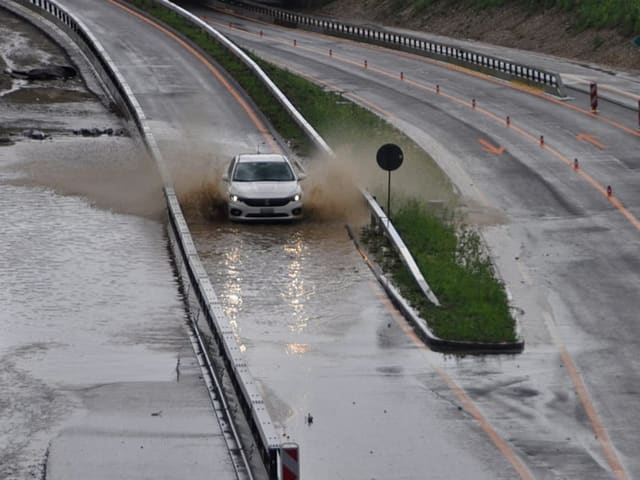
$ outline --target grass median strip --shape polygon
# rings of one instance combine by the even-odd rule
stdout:
[[[441,307],[434,307],[422,294],[408,272],[394,255],[383,236],[369,227],[363,230],[363,239],[380,264],[399,287],[403,295],[422,316],[436,335],[447,340],[486,342],[512,342],[516,340],[515,325],[510,313],[504,287],[496,277],[490,260],[484,252],[479,235],[472,230],[461,226],[442,214],[435,214],[419,201],[404,198],[400,209],[393,216],[395,225],[441,303]],[[298,76],[254,57],[263,69],[322,136],[335,148],[356,143],[364,151],[360,154],[374,159],[378,145],[391,142],[399,144],[408,156],[422,158],[427,165],[435,163],[422,149],[401,132],[373,113],[347,100],[338,93],[328,91]],[[218,62],[241,86],[265,115],[276,129],[298,154],[304,156],[310,154],[312,147],[302,131],[264,86],[243,63],[207,34],[176,14],[150,0],[129,0],[130,3],[146,11],[191,40]],[[451,195],[450,183],[443,179]]]
[[[390,276],[404,297],[427,323],[436,336],[448,340],[491,343],[500,342],[513,342],[517,340],[513,321],[504,287],[496,277],[493,266],[477,233],[469,228],[458,225],[442,213],[437,214],[415,201],[409,201],[395,213],[393,220],[396,227],[442,305],[438,308],[428,301],[384,237],[372,227],[365,227],[362,236],[363,241],[385,273]]]

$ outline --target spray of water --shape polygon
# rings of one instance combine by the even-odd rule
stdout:
[[[350,163],[339,157],[335,159],[329,160],[319,158],[310,160],[307,169],[307,177],[303,182],[305,221],[322,222],[349,222],[366,216],[366,206],[356,184],[354,171]],[[183,169],[176,179],[176,188],[183,210],[190,219],[205,219],[211,221],[218,221],[225,218],[225,186],[221,179],[225,165],[215,164],[214,166],[204,167],[205,174],[202,169],[189,168],[187,172]]]

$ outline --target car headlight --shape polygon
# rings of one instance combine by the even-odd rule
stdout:
[[[297,201],[296,202],[300,200],[301,198],[301,194],[295,194],[293,197],[293,201]]]
[[[230,201],[234,202],[237,202],[238,200],[238,196],[234,194],[231,194],[229,195]]]

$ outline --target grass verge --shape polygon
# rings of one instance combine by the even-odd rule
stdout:
[[[384,237],[370,229],[363,231],[363,240],[376,255],[383,268],[392,275],[402,293],[421,314],[435,334],[444,339],[483,342],[509,342],[517,339],[503,286],[496,278],[489,258],[484,254],[479,236],[469,229],[457,227],[452,221],[429,212],[425,206],[416,201],[408,201],[398,212],[394,212],[394,223],[442,304],[440,308],[434,307],[421,293],[410,275],[386,245]],[[423,150],[402,133],[371,112],[344,99],[340,94],[327,91],[296,75],[256,58],[258,63],[305,117],[333,147],[357,142],[372,151],[363,153],[374,159],[378,144],[392,142],[399,144],[405,152],[405,156],[424,157],[426,161],[433,162]],[[189,38],[210,55],[238,82],[279,132],[299,154],[304,155],[312,148],[301,130],[249,69],[207,34],[167,9],[158,6],[151,0],[127,0],[132,4],[146,11]]]
[[[493,343],[498,342],[513,342],[517,340],[514,324],[503,284],[496,278],[495,271],[478,234],[471,229],[459,226],[451,219],[432,212],[416,201],[408,201],[394,216],[394,225],[410,250],[418,266],[428,280],[429,284],[441,303],[440,307],[434,306],[423,294],[386,239],[372,227],[364,227],[362,235],[363,241],[378,263],[391,278],[404,297],[427,323],[436,336],[449,340]]]

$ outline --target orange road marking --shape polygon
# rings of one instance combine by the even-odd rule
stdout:
[[[636,137],[640,137],[640,131],[625,126],[620,123],[595,113],[590,109],[585,109],[569,104],[562,100],[547,95],[542,88],[535,87],[525,84],[518,80],[508,81],[496,78],[490,75],[457,65],[415,54],[392,49],[387,47],[372,45],[319,33],[314,33],[298,30],[297,33],[302,36],[320,36],[339,43],[356,43],[365,49],[378,50],[382,49],[392,51],[396,55],[434,65],[453,71],[457,71],[473,77],[511,89],[535,96],[541,99],[578,112],[622,130]],[[278,29],[277,25],[255,19],[236,13],[223,12],[223,13],[255,23],[267,25]],[[220,12],[217,7],[207,6],[212,10]],[[640,99],[640,97],[628,93],[629,96]],[[617,90],[612,87],[602,86],[611,90]],[[216,22],[225,27],[229,26]]]
[[[489,142],[483,139],[478,139],[478,142],[482,145],[484,150],[490,153],[497,154],[495,155],[500,155],[504,152],[505,148],[506,147],[496,147]]]
[[[475,405],[473,401],[457,383],[441,368],[429,362],[430,366],[434,369],[455,395],[468,413],[469,412],[484,431],[496,447],[514,468],[522,480],[533,480],[533,477],[526,466],[521,460],[513,451],[506,441],[501,437],[486,419]],[[401,329],[407,334],[418,348],[426,351],[430,351],[429,347],[420,339],[404,317],[400,313],[385,293],[382,298],[379,294],[383,288],[377,283],[371,283],[372,287],[376,286],[374,293],[377,297],[381,299],[382,303]],[[361,248],[356,247],[365,262],[370,266],[370,261],[366,254]]]
[[[588,392],[580,374],[568,351],[561,340],[552,317],[547,313],[543,311],[543,316],[549,332],[554,343],[559,349],[562,361],[572,382],[598,440],[604,452],[606,460],[615,476],[620,480],[625,480],[627,477],[624,469],[618,459],[612,443],[602,422],[600,421],[595,408],[589,397]]]
[[[168,29],[139,13],[119,3],[115,0],[106,0],[106,1],[143,21],[164,33],[179,44],[200,61],[204,64],[207,68],[234,98],[249,117],[252,122],[268,144],[277,152],[282,152],[280,146],[276,143],[268,129],[241,95],[214,66],[210,63],[208,59]]]
[[[533,480],[533,476],[528,469],[514,453],[509,446],[487,421],[482,414],[462,388],[457,385],[453,380],[442,368],[433,366],[436,371],[454,393],[463,406],[480,425],[503,455],[507,458],[520,477],[522,479]]]
[[[509,446],[487,421],[469,397],[442,368],[432,365],[434,369],[441,377],[468,411],[479,424],[495,445],[509,461],[522,479],[533,479],[531,473]],[[135,11],[119,3],[115,0],[105,0],[110,3],[158,29],[177,42],[204,64],[242,107],[268,143],[276,150],[280,150],[268,130],[253,111],[236,90],[207,59],[185,42],[170,31]],[[593,427],[604,450],[608,462],[617,478],[622,479],[626,478],[625,472],[618,460],[607,433],[599,419],[590,401],[584,384],[576,367],[566,349],[562,346],[561,355]],[[398,320],[399,314],[390,302],[384,302],[388,309],[396,312],[392,317],[398,322],[402,322],[401,328],[406,332],[411,332],[410,338],[423,349],[429,350],[417,336],[413,330],[404,319]],[[627,217],[640,231],[640,223],[620,203],[615,197],[611,197],[611,202],[619,209],[627,213]],[[593,179],[579,170],[582,175],[599,190],[603,190],[606,196],[606,191]],[[568,164],[573,165],[564,156],[549,147],[545,147],[559,158],[567,160]],[[499,149],[480,139],[480,143],[492,149],[500,150],[498,154],[505,150],[503,146]],[[449,95],[443,95],[461,104],[466,104],[465,101]],[[520,129],[514,128],[528,138],[536,138]],[[490,118],[499,119],[494,114],[484,111]],[[390,75],[382,70],[375,70],[384,75]],[[362,252],[364,260],[369,261]],[[382,108],[375,108],[383,112]],[[639,137],[640,133],[635,132]]]
[[[577,141],[578,140],[584,140],[599,148],[599,149],[603,149],[606,147],[602,143],[598,141],[598,137],[593,136],[586,134],[580,134],[576,136]]]
[[[587,173],[581,167],[578,171],[573,168],[573,161],[548,145],[548,141],[541,147],[570,167],[606,198],[636,229],[640,232],[640,222],[616,197],[608,195],[606,188]],[[462,106],[470,108],[468,99],[462,99],[450,94],[444,93],[441,88],[439,93],[435,94],[432,87],[416,81],[404,78],[403,82],[424,91],[450,100]],[[525,138],[539,145],[540,139],[510,122],[510,128]],[[504,126],[504,118],[476,105],[473,110],[486,116]],[[397,80],[397,74],[369,65],[367,70]],[[545,99],[578,111],[584,112],[597,119],[601,117],[589,111],[587,112],[577,107],[563,104],[560,100],[540,96]],[[337,55],[334,51],[333,58],[359,67],[363,66],[361,62]],[[297,48],[319,53],[317,49],[301,46]],[[229,26],[218,22],[211,22],[226,28]],[[369,101],[364,102],[371,107],[375,104]],[[640,136],[640,132],[632,131],[635,136]],[[374,109],[384,112],[379,106]],[[281,41],[274,40],[280,43],[289,43]],[[493,81],[491,78],[486,80]]]
[[[627,478],[626,474],[618,459],[615,451],[606,430],[601,422],[591,401],[585,385],[579,372],[571,357],[565,347],[561,345],[560,349],[561,357],[587,415],[599,442],[604,452],[606,459],[616,478],[623,480]]]

